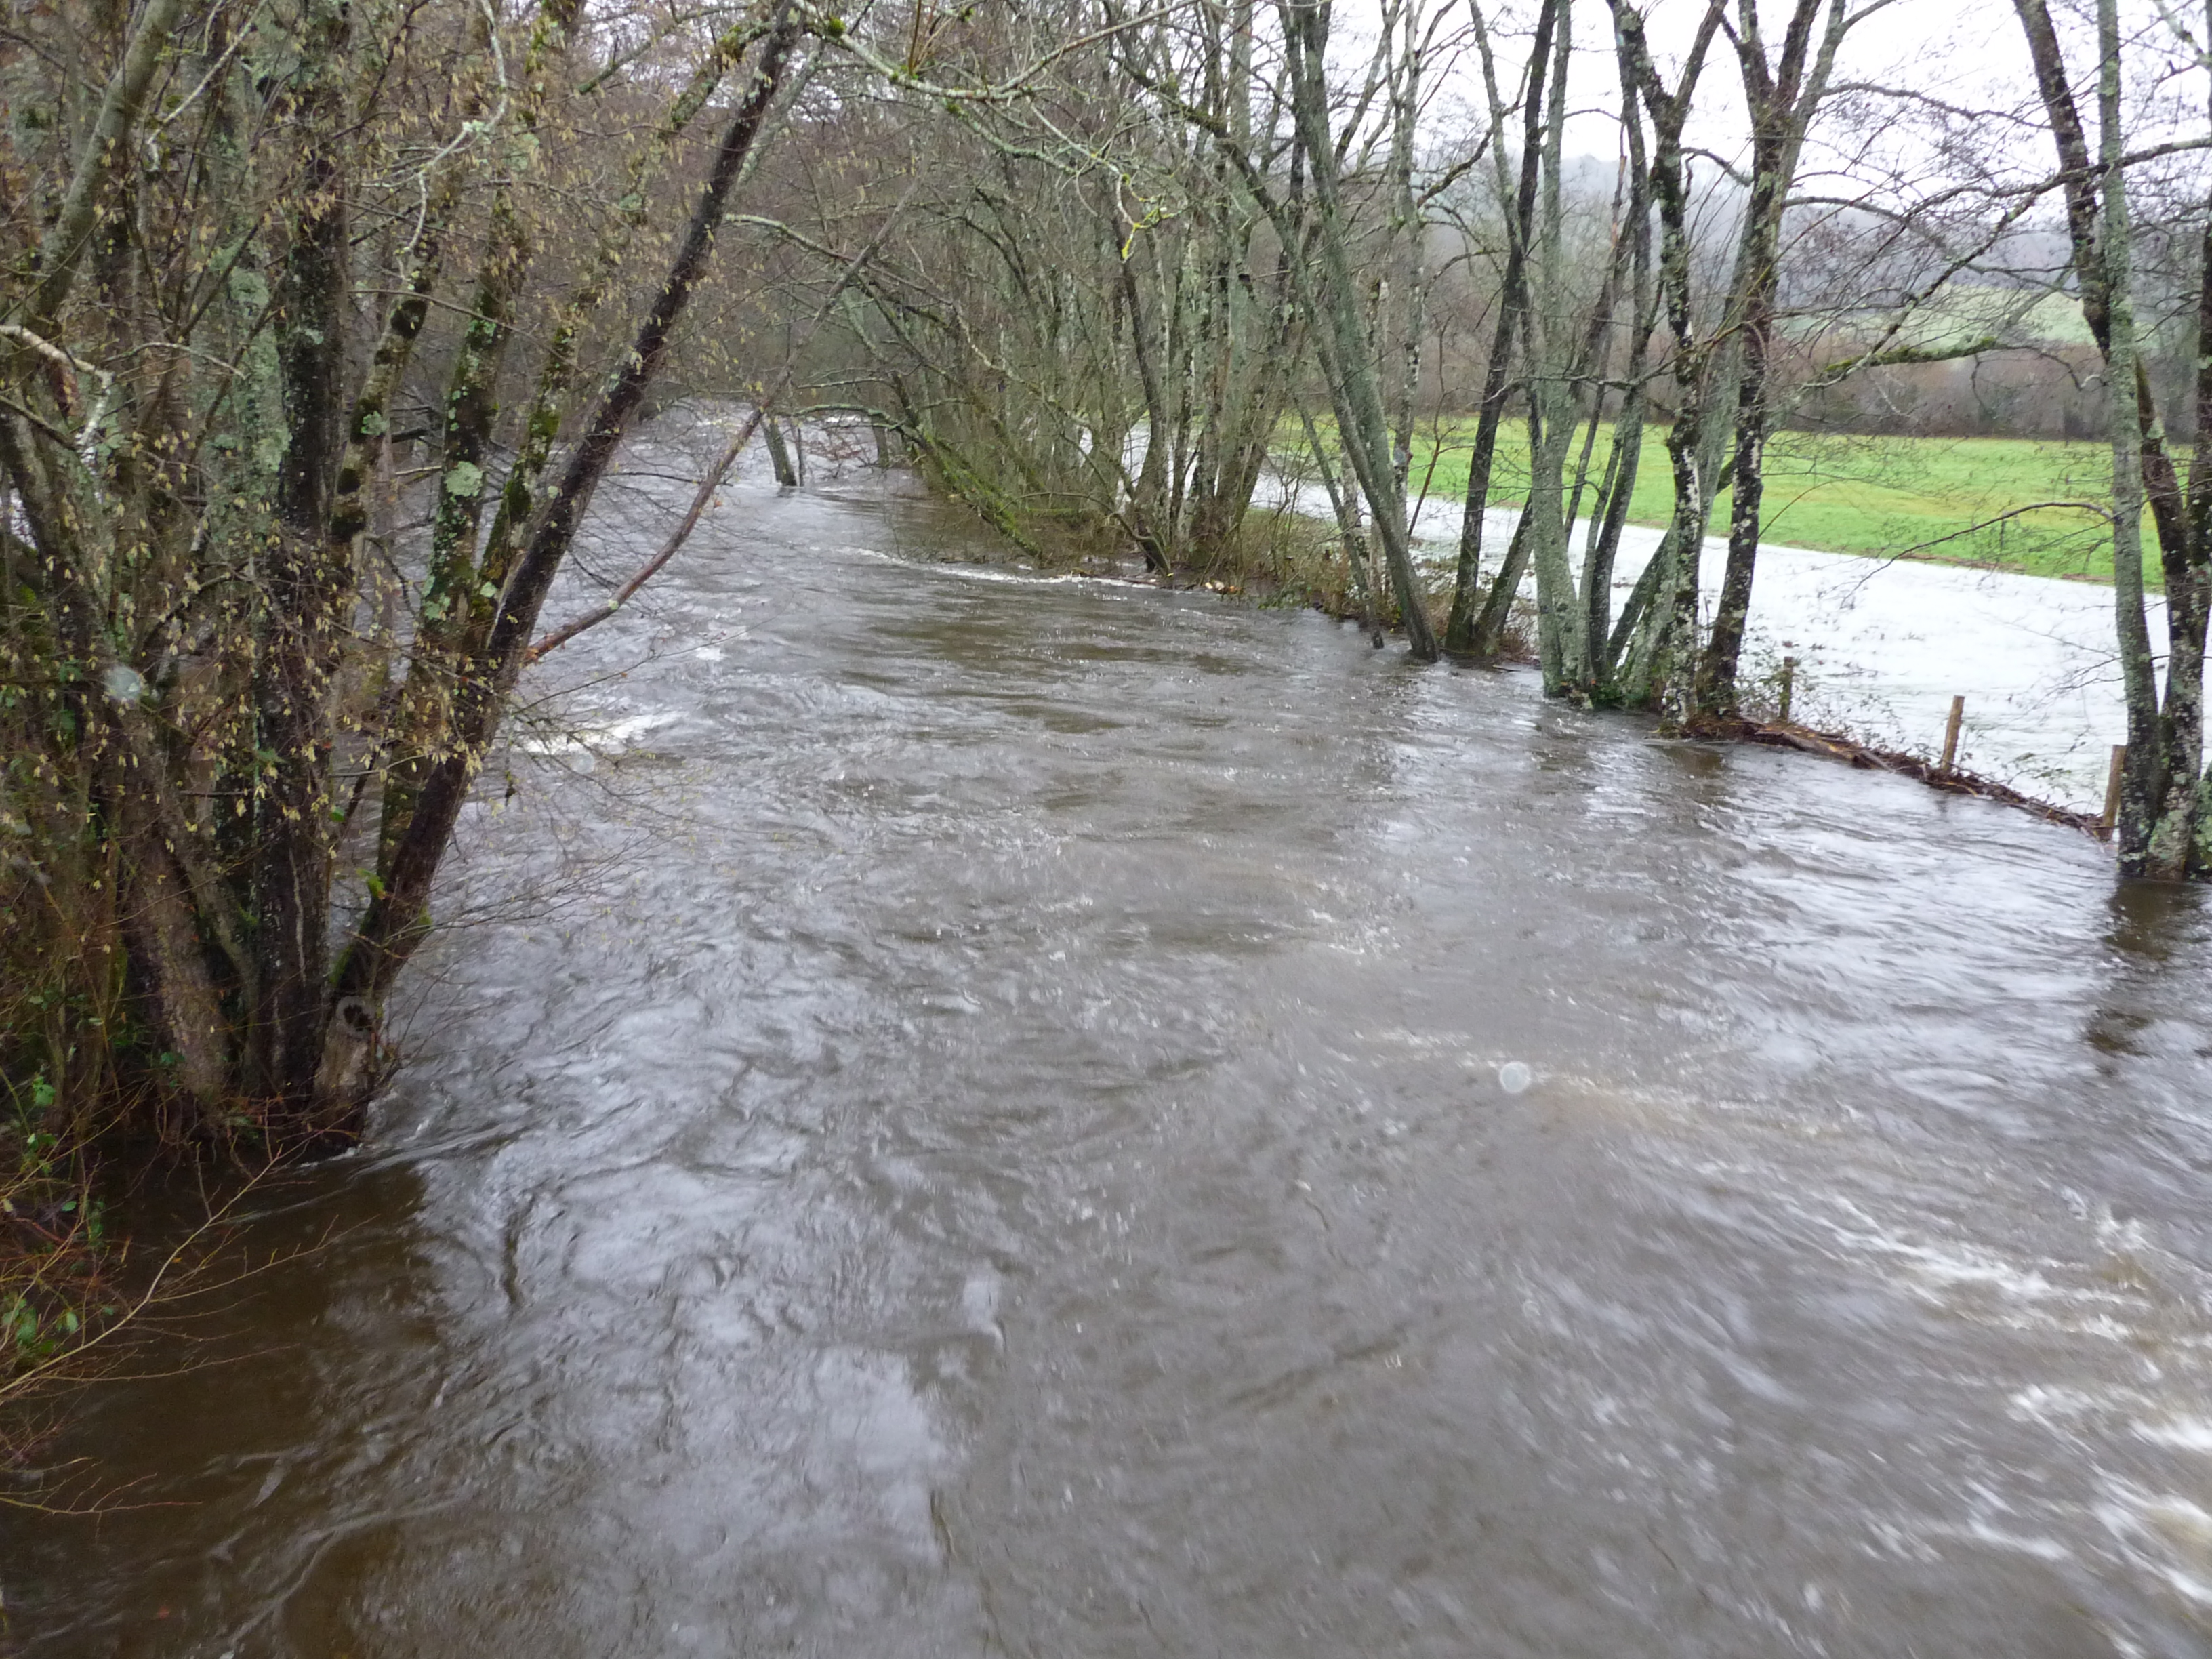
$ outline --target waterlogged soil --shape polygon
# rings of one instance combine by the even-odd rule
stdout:
[[[2212,1653],[2212,921],[2197,894],[2114,889],[2101,848],[2021,813],[1786,752],[1662,742],[1638,720],[1547,706],[1523,673],[1417,668],[1317,616],[938,561],[966,550],[959,520],[860,475],[789,495],[742,483],[649,604],[549,662],[531,744],[472,812],[448,905],[465,915],[416,977],[411,1065],[378,1109],[374,1145],[264,1200],[242,1243],[274,1265],[200,1309],[191,1338],[88,1398],[59,1455],[97,1458],[116,1501],[97,1522],[0,1511],[0,1580],[12,1642],[39,1656],[2179,1656]],[[672,483],[602,497],[647,544]]]

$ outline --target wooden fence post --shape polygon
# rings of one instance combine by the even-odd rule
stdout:
[[[2100,836],[2109,839],[2116,826],[2124,782],[2127,750],[2126,744],[2116,744],[2112,748],[2106,793],[2099,827]]]
[[[1963,715],[1965,700],[1963,695],[1955,695],[1953,700],[1947,725],[1942,758],[1939,771],[1947,775],[1954,771]]]

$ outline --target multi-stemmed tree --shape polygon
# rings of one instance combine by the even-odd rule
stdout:
[[[576,7],[394,6],[148,0],[134,15],[46,14],[51,37],[13,55],[9,218],[20,247],[0,301],[0,538],[7,766],[0,811],[16,849],[7,872],[9,1073],[79,1099],[118,1088],[185,1106],[199,1127],[252,1128],[287,1146],[350,1135],[380,1069],[385,1000],[425,932],[436,872],[530,647],[540,607],[706,270],[733,193],[821,23],[788,1],[714,17],[588,19]],[[398,534],[398,507],[427,494],[425,534]],[[98,70],[94,99],[43,62]],[[591,203],[582,237],[548,230]],[[431,476],[410,492],[405,457]]]

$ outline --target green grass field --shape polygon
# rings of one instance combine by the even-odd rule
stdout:
[[[1763,540],[1836,553],[1966,563],[2051,576],[2110,580],[2109,534],[2102,518],[2083,507],[2037,503],[2094,502],[2109,498],[2109,451],[2101,444],[2010,440],[1843,436],[1784,432],[1771,440],[1765,475]],[[1463,498],[1474,422],[1458,421],[1428,429],[1416,447],[1410,489],[1456,502]],[[1630,512],[1632,523],[1663,526],[1671,511],[1671,479],[1662,428],[1646,428]],[[1525,427],[1516,421],[1504,428],[1489,498],[1493,505],[1516,505],[1525,495],[1528,471]],[[1583,510],[1589,511],[1612,438],[1608,427],[1599,433]],[[2154,545],[2146,521],[2146,580],[2160,585]],[[1729,496],[1721,495],[1711,522],[1713,533],[1725,534]]]

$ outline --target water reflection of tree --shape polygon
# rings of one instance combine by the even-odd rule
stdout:
[[[2197,1014],[2203,984],[2197,964],[2212,933],[2212,921],[2201,890],[2176,884],[2128,883],[2115,888],[2106,900],[2107,922],[2102,936],[2107,970],[2083,1024],[2083,1038],[2103,1055],[2136,1058],[2144,1052],[2136,1040],[2141,1033],[2161,1020],[2183,1012]]]

